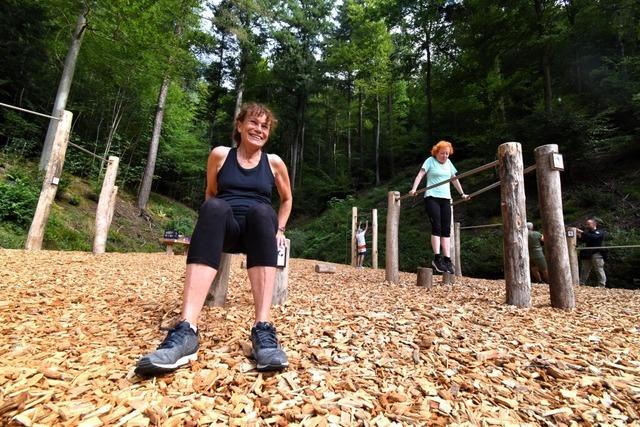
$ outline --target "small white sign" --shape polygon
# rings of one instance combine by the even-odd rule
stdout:
[[[573,237],[575,236],[575,232],[572,228],[571,230],[567,230],[567,237]]]
[[[60,180],[59,177],[53,177],[52,180],[52,185],[58,185]]]
[[[551,160],[551,166],[552,170],[562,171],[564,170],[563,159],[562,155],[558,153],[552,153]]]
[[[287,252],[285,244],[281,246],[279,246],[278,251],[277,263],[277,267],[282,268],[286,267],[287,265],[287,259],[286,254]]]

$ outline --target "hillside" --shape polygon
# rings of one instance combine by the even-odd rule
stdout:
[[[406,425],[571,424],[637,425],[640,387],[640,339],[639,294],[629,290],[576,288],[577,309],[570,312],[550,309],[547,286],[533,286],[533,308],[527,310],[504,306],[504,282],[462,278],[455,284],[427,289],[415,287],[415,275],[402,272],[400,285],[383,282],[384,271],[340,266],[334,276],[313,273],[313,261],[291,259],[288,302],[273,310],[274,321],[290,361],[289,370],[279,374],[258,374],[245,354],[253,313],[250,289],[238,256],[233,259],[227,307],[204,309],[201,324],[201,346],[197,362],[173,374],[146,381],[133,375],[136,358],[154,348],[166,333],[161,329],[178,319],[185,257],[159,254],[107,254],[98,257],[79,252],[0,250],[0,276],[5,296],[0,303],[0,316],[3,320],[0,338],[0,423],[18,425],[202,425],[210,423],[229,425],[368,425],[375,426]]]

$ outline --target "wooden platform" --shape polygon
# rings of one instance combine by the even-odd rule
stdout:
[[[173,245],[183,245],[185,248],[185,253],[188,249],[190,244],[190,238],[186,237],[175,239],[171,239],[161,238],[159,239],[160,243],[166,245],[166,255],[174,255]]]

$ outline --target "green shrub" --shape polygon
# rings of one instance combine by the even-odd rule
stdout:
[[[164,230],[175,230],[184,235],[191,235],[192,232],[195,226],[195,222],[192,218],[185,216],[177,216],[164,223]]]
[[[0,181],[0,220],[5,221],[12,222],[18,225],[23,226],[30,224],[35,211],[39,195],[39,188],[29,179],[23,176],[19,173],[7,173],[5,181]]]
[[[59,213],[54,208],[50,215],[45,231],[43,246],[48,249],[61,250],[86,251],[92,251],[92,244],[87,239],[87,234],[68,226],[63,220]]]

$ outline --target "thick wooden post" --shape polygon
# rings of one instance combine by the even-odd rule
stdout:
[[[372,268],[377,270],[378,266],[378,214],[377,209],[373,209],[372,212]]]
[[[431,268],[418,267],[417,272],[417,286],[422,287],[429,289],[433,287],[433,272]]]
[[[284,267],[276,267],[276,273],[275,282],[272,299],[272,305],[280,305],[285,303],[287,299],[288,295],[288,274],[289,270],[290,240],[285,238],[285,257],[286,263]]]
[[[499,168],[501,187],[501,208],[503,220],[503,245],[504,267],[506,287],[506,304],[522,307],[531,307],[531,286],[529,266],[528,235],[526,224],[526,211],[522,151],[521,144],[514,142],[500,144],[498,150]]]
[[[441,283],[444,285],[453,285],[455,282],[455,275],[448,272],[443,272],[442,275],[442,279]]]
[[[454,260],[455,266],[454,264],[455,276],[462,277],[461,262],[461,242],[460,244],[461,238],[460,233],[461,231],[459,222],[455,222],[454,225],[455,247],[455,256]]]
[[[62,172],[66,153],[73,114],[65,110],[62,116],[62,119],[56,128],[54,139],[39,199],[29,231],[25,245],[25,249],[30,250],[41,250],[45,230]]]
[[[351,222],[352,226],[351,235],[351,266],[356,267],[357,248],[355,236],[356,236],[357,222],[357,207],[352,207],[352,215]]]
[[[571,271],[572,281],[573,286],[579,286],[579,267],[577,249],[577,235],[575,227],[567,227],[566,231],[567,241],[567,248],[569,259]]]
[[[110,206],[114,196],[113,194],[119,163],[119,158],[114,156],[109,156],[108,163],[96,211],[95,226],[95,234],[93,248],[93,253],[100,254],[105,252],[107,237],[111,221]]]
[[[575,299],[572,284],[572,276],[567,247],[563,214],[560,171],[563,167],[557,144],[548,144],[536,148],[534,152],[536,161],[536,172],[539,204],[545,240],[545,253],[548,264],[551,299],[551,307],[563,309],[573,309],[575,305]]]
[[[449,238],[450,244],[450,258],[453,264],[456,262],[456,242],[454,222],[454,207],[452,201],[450,201],[450,240]]]
[[[400,193],[396,191],[388,192],[388,205],[386,227],[386,242],[385,271],[385,280],[394,283],[399,283],[399,278],[398,239],[399,235],[400,201]]]
[[[232,254],[226,253],[222,253],[218,270],[216,275],[210,286],[205,302],[205,306],[210,306],[221,307],[225,305],[227,298],[228,286],[230,270],[232,258]]]

